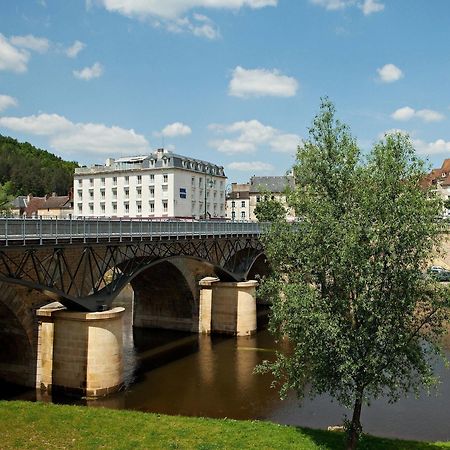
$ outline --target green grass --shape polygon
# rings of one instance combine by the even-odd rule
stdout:
[[[71,406],[56,405],[45,403],[13,402],[0,401],[0,449],[122,449],[194,449],[198,450],[237,449],[256,449],[260,450],[273,449],[343,449],[343,434],[316,430],[283,426],[267,422],[223,420],[162,415],[146,413]],[[384,439],[364,436],[360,444],[359,449],[374,449],[431,450],[441,448],[450,449],[450,443],[427,443]]]

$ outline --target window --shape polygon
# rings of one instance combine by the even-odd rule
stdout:
[[[155,208],[154,207],[154,202],[150,202],[149,204],[150,208],[150,212],[153,213],[154,213]]]
[[[142,190],[141,188],[137,188],[136,191],[137,198],[141,198],[142,194]]]
[[[82,212],[82,204],[78,204],[78,213],[81,214]]]
[[[105,205],[103,202],[100,206],[101,207],[101,211],[104,215],[105,211]]]
[[[150,182],[154,182],[154,174],[150,174]]]
[[[93,204],[89,204],[89,210],[91,214],[93,213],[94,209],[94,205]]]
[[[90,199],[93,199],[94,197],[94,192],[92,191],[89,192],[90,196]]]
[[[117,184],[117,177],[113,177],[113,185],[116,186]]]
[[[234,219],[235,221],[235,215],[236,215],[235,211],[232,211],[231,217],[233,221]]]
[[[163,201],[163,212],[166,213],[168,212],[168,203],[167,201]]]
[[[241,207],[245,207],[245,201],[241,201]]]
[[[150,198],[154,198],[155,191],[154,187],[151,187],[149,188]]]
[[[142,177],[143,176],[139,175],[137,177],[137,184],[141,184],[142,182]]]
[[[201,187],[203,183],[203,178],[199,178],[199,187]]]
[[[128,214],[129,212],[129,205],[128,203],[124,203],[124,206],[125,214]]]
[[[78,195],[81,200],[82,198],[82,190],[78,190]]]
[[[169,175],[165,174],[163,176],[163,183],[168,183],[168,176]]]
[[[113,213],[117,213],[117,204],[115,203],[112,204]]]
[[[93,186],[94,184],[94,180],[92,177],[89,181],[90,186]]]
[[[125,185],[128,185],[129,183],[129,176],[125,176]]]
[[[113,188],[112,191],[112,193],[113,199],[117,199],[117,188]]]
[[[105,179],[103,176],[101,179],[101,185],[104,186],[105,186]]]
[[[142,213],[142,204],[139,202],[137,202],[136,205],[137,209],[137,213],[139,214]]]
[[[105,199],[105,189],[101,189],[100,191],[101,199]]]
[[[256,202],[260,202],[260,198],[258,195],[256,198]]]
[[[232,201],[231,203],[231,207],[234,208],[235,208],[235,201]]]
[[[125,188],[124,191],[125,198],[129,198],[129,189],[127,188]]]
[[[78,179],[78,185],[81,186],[82,184],[82,179]]]
[[[162,191],[165,192],[169,191],[168,190],[168,186],[167,185],[163,185],[162,187]]]
[[[191,180],[191,185],[194,186],[195,184],[195,177],[192,177]]]
[[[246,218],[246,214],[245,211],[242,211],[241,214],[241,219],[245,219]]]

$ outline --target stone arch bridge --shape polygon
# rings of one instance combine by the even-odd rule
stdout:
[[[265,274],[268,269],[260,237],[265,225],[248,222],[133,220],[102,220],[0,219],[0,340],[3,346],[0,355],[0,377],[47,390],[62,389],[69,392],[98,396],[114,391],[122,383],[121,338],[121,319],[123,308],[113,308],[114,299],[129,282],[134,290],[134,326],[179,329],[197,332],[223,332],[241,335],[251,334],[256,328],[255,276]]]

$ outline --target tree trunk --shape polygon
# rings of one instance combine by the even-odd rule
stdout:
[[[360,421],[363,393],[363,389],[357,390],[357,395],[355,400],[353,414],[351,423],[348,431],[347,450],[355,450],[357,446],[358,440],[362,429]]]

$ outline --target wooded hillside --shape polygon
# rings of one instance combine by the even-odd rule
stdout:
[[[79,165],[75,162],[65,161],[51,153],[35,147],[27,142],[22,143],[10,137],[0,135],[0,184],[2,185],[9,181],[12,183],[12,188],[10,193],[15,196],[31,193],[36,196],[44,196],[45,194],[55,192],[60,195],[67,194],[73,183],[73,171]]]

